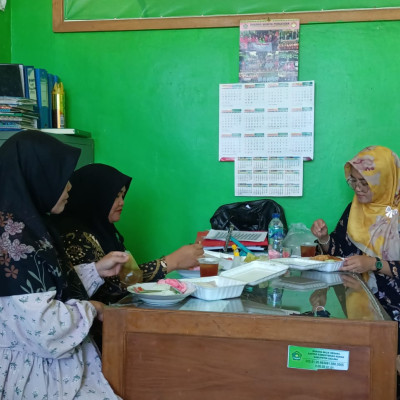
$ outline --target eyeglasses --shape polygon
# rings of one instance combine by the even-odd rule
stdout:
[[[358,186],[361,191],[364,192],[368,192],[369,188],[368,182],[365,180],[359,180],[355,178],[351,177],[350,176],[347,180],[348,185],[354,190],[356,190],[357,186]]]

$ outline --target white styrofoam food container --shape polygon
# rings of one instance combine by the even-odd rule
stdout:
[[[328,261],[324,261],[320,262],[320,264],[314,268],[313,269],[324,272],[337,272],[343,265],[344,260],[340,261],[326,260]]]
[[[282,258],[274,259],[275,262],[283,264],[288,266],[289,268],[299,270],[306,270],[315,269],[321,266],[321,261],[311,260],[309,258],[291,257],[289,258]]]
[[[204,300],[218,300],[237,297],[241,295],[246,283],[220,276],[212,276],[210,277],[204,277],[196,279],[183,279],[182,281],[189,282],[194,285],[196,289],[191,295],[194,297]]]
[[[221,276],[238,280],[246,284],[251,285],[256,285],[260,283],[274,278],[282,275],[288,270],[288,266],[284,264],[271,261],[260,261],[256,260],[239,266],[223,272],[219,275]]]
[[[344,283],[343,282],[341,276],[343,275],[339,273],[330,272],[332,273],[313,270],[311,271],[302,271],[301,276],[308,278],[317,280],[322,281],[326,283],[331,286]]]
[[[320,281],[315,279],[307,278],[302,275],[302,276],[285,277],[274,280],[273,285],[274,287],[290,289],[290,290],[305,291],[315,290],[329,287],[326,282]]]
[[[213,312],[243,313],[245,311],[240,297],[234,298],[216,300],[210,301],[206,301],[202,299],[191,297],[180,308],[180,310],[192,311]]]

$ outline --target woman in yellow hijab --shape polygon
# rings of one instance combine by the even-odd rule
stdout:
[[[311,231],[317,238],[324,253],[344,257],[343,271],[359,273],[369,277],[370,285],[376,296],[393,320],[400,321],[400,279],[398,270],[400,266],[399,208],[400,198],[400,162],[398,156],[390,149],[380,146],[371,146],[364,149],[346,163],[344,169],[347,182],[354,191],[354,198],[345,210],[334,231],[329,235],[326,223],[321,219],[316,220],[311,227]]]

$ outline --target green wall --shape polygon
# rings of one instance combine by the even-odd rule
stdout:
[[[67,126],[90,131],[95,141],[95,161],[111,164],[132,176],[133,180],[119,227],[126,237],[128,248],[134,252],[139,262],[158,257],[194,240],[197,231],[210,228],[209,219],[219,205],[246,199],[234,196],[234,163],[218,163],[218,84],[238,82],[239,29],[235,28],[54,34],[52,30],[51,2],[44,0],[19,0],[12,3],[12,61],[34,65],[58,74],[64,82],[67,95]],[[315,218],[323,217],[332,229],[353,194],[344,181],[343,164],[364,146],[375,144],[387,145],[400,153],[398,126],[400,104],[398,70],[400,63],[400,21],[384,22],[322,24],[302,25],[300,39],[300,80],[316,80],[315,125],[315,160],[304,164],[304,195],[299,198],[275,198],[283,205],[289,223],[302,222],[310,226]]]
[[[0,11],[0,63],[10,63],[11,61],[11,9],[10,0],[8,0],[4,11]]]

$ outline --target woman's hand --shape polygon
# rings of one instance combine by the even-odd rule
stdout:
[[[127,253],[119,251],[114,251],[109,253],[98,261],[95,264],[98,274],[102,277],[106,277],[118,275],[121,269],[122,265],[128,261],[129,257]]]
[[[361,286],[361,284],[359,280],[352,276],[347,274],[342,274],[341,277],[343,284],[346,288],[348,288],[353,289],[357,291],[360,290]]]
[[[196,266],[198,265],[198,258],[204,254],[204,250],[202,244],[193,244],[189,245],[186,245],[180,248],[169,255],[165,256],[165,260],[167,265],[168,272],[178,269],[184,269]]]
[[[328,229],[326,224],[324,220],[320,219],[318,219],[312,224],[311,229],[311,233],[312,231],[313,235],[317,237],[319,242],[324,243],[328,241],[329,240]]]
[[[311,295],[309,299],[311,305],[314,312],[319,308],[317,307],[325,307],[327,299],[327,294],[328,288],[323,288],[325,289],[319,289],[314,291]]]
[[[340,269],[341,271],[357,273],[361,273],[375,270],[376,258],[365,255],[355,255],[350,257],[349,257],[344,260],[343,265]]]
[[[100,319],[98,320],[103,321],[103,316],[104,306],[106,306],[102,303],[98,301],[90,300],[89,302],[96,308],[97,314],[97,319]]]

